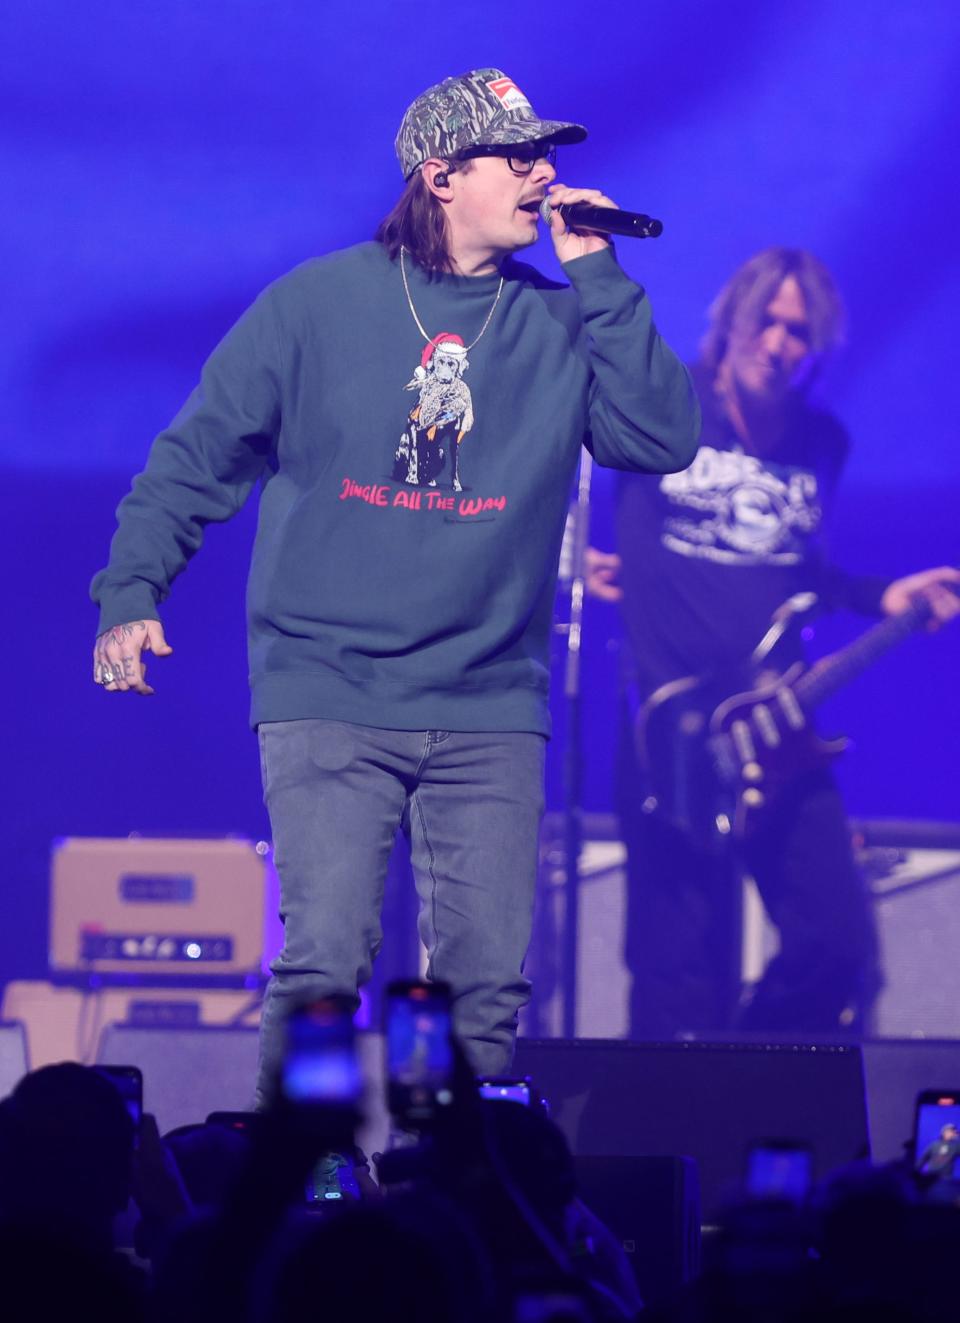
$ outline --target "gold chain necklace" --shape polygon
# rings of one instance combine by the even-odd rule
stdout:
[[[410,292],[404,262],[405,247],[401,245],[400,254],[400,266],[403,285],[409,308],[420,333],[428,344],[432,343],[435,337],[431,337],[424,328],[415,309]],[[476,345],[485,332],[489,325],[502,293],[504,285],[504,278],[501,273],[499,285],[492,305],[478,335],[465,349],[469,351]]]

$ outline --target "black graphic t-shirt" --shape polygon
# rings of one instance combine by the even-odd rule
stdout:
[[[512,260],[488,277],[430,276],[410,262],[402,270],[378,243],[367,243],[305,264],[271,285],[225,337],[205,366],[200,385],[168,429],[155,440],[146,468],[121,506],[108,568],[95,578],[92,593],[101,606],[100,627],[151,617],[201,541],[205,524],[234,514],[256,485],[261,489],[257,533],[247,592],[253,723],[315,717],[400,729],[547,731],[548,644],[559,551],[570,484],[584,438],[601,465],[658,473],[681,469],[694,455],[700,416],[688,372],[657,333],[646,296],[605,250],[564,265],[569,287]]]
[[[617,545],[623,560],[624,618],[643,692],[682,676],[735,671],[746,659],[765,631],[776,608],[796,591],[815,591],[828,609],[843,605],[869,613],[877,612],[885,581],[847,574],[830,563],[824,547],[824,522],[849,447],[845,431],[833,416],[797,401],[775,456],[760,458],[745,451],[716,401],[709,378],[699,367],[692,370],[704,414],[700,450],[686,471],[667,475],[622,475],[617,490]]]

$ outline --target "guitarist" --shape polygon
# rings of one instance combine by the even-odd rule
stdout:
[[[874,615],[904,611],[919,593],[927,597],[935,624],[960,612],[955,568],[932,569],[890,582],[846,573],[826,559],[820,538],[824,516],[845,461],[848,439],[837,419],[813,406],[808,395],[822,361],[842,338],[842,307],[826,267],[806,251],[771,247],[739,267],[712,305],[695,379],[704,414],[700,451],[687,471],[658,478],[623,474],[616,497],[619,558],[588,551],[588,585],[597,596],[619,600],[636,669],[636,691],[641,701],[668,682],[692,675],[728,676],[729,689],[715,700],[753,686],[742,668],[777,608],[794,593],[814,591],[823,606]],[[824,770],[802,773],[790,780],[757,829],[735,852],[686,829],[656,807],[630,749],[626,750],[619,805],[631,874],[626,957],[633,974],[631,1029],[634,1036],[655,1038],[732,1028],[788,1034],[862,1032],[880,981],[871,909],[852,856],[844,809],[833,778]],[[780,953],[771,961],[748,1006],[736,1007],[739,918],[735,877],[742,867],[754,877],[780,939]],[[701,787],[680,785],[695,798]],[[695,764],[680,776],[697,778]]]

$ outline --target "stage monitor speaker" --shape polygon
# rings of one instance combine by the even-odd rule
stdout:
[[[55,844],[52,863],[50,966],[54,972],[150,977],[177,975],[241,979],[260,973],[264,936],[265,868],[266,844],[234,839],[67,838]]]
[[[683,1157],[579,1157],[575,1158],[577,1186],[581,1199],[621,1243],[635,1276],[644,1305],[652,1308],[666,1302],[699,1272],[701,1216],[697,1168],[692,1159]]]
[[[551,1113],[577,1156],[691,1156],[697,1163],[705,1218],[714,1216],[726,1197],[738,1190],[749,1143],[772,1136],[807,1141],[813,1149],[816,1177],[869,1152],[862,1055],[857,1046],[706,1042],[644,1043],[520,1039],[513,1071],[530,1075],[550,1105]]]
[[[23,1025],[16,1021],[0,1021],[0,1098],[5,1098],[28,1071],[28,1063],[26,1036]]]

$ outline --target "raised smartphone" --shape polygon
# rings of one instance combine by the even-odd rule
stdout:
[[[453,1077],[454,1061],[449,987],[442,983],[401,980],[388,984],[385,1002],[385,1028],[388,1105],[392,1115],[402,1127],[414,1129],[429,1125],[453,1100]]]

